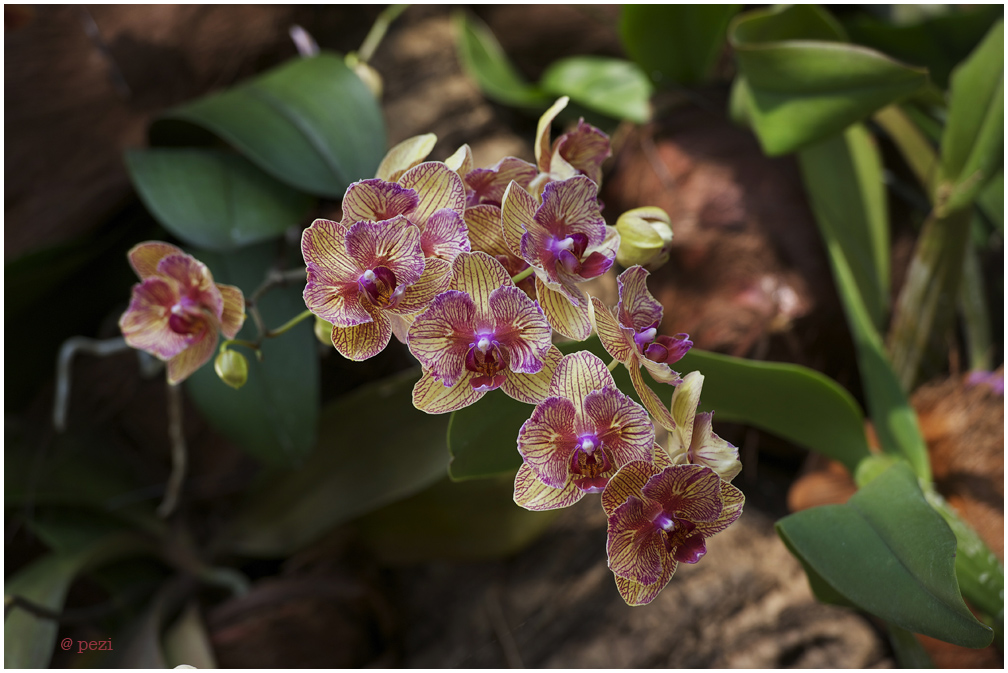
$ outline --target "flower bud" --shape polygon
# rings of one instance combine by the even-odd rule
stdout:
[[[366,62],[359,59],[356,53],[351,53],[346,55],[345,60],[346,65],[350,68],[367,87],[371,92],[375,99],[380,101],[383,93],[383,80],[379,73]]]
[[[219,353],[214,362],[214,369],[220,379],[226,384],[235,389],[238,389],[246,383],[248,376],[248,366],[247,361],[243,355],[232,349],[226,349]]]
[[[620,235],[620,244],[617,253],[617,262],[627,268],[638,265],[651,269],[658,268],[668,261],[673,234],[668,214],[660,208],[651,206],[637,208],[626,212],[617,219],[616,228]]]
[[[317,339],[323,344],[329,346],[333,346],[332,335],[332,331],[333,325],[327,321],[315,315],[314,329],[314,333]]]

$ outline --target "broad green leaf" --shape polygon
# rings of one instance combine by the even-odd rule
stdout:
[[[893,624],[889,623],[887,627],[890,642],[900,668],[912,669],[935,668],[930,657],[914,634]]]
[[[316,437],[320,389],[320,381],[317,346],[309,319],[279,337],[263,340],[261,362],[244,347],[233,347],[247,357],[249,369],[248,381],[241,389],[233,390],[218,378],[210,361],[186,381],[186,390],[210,425],[255,457],[269,465],[290,466],[299,464],[311,452]],[[266,277],[267,271],[276,260],[275,245],[265,243],[225,255],[203,251],[195,255],[210,268],[216,282],[239,286],[247,299]],[[274,288],[262,297],[259,306],[266,328],[276,328],[304,311],[303,285],[299,283],[284,287]],[[238,339],[254,340],[257,334],[253,319],[248,317]]]
[[[751,361],[692,349],[675,367],[681,374],[699,369],[705,377],[701,400],[701,408],[715,411],[715,419],[748,424],[840,461],[853,471],[860,460],[869,455],[864,431],[862,414],[853,398],[837,383],[817,372],[797,365]],[[448,440],[453,459],[448,471],[453,479],[462,480],[515,472],[521,461],[516,442],[519,428],[531,415],[533,407],[500,396],[488,396],[476,404],[453,413]],[[587,341],[559,346],[566,353],[587,349],[605,360],[610,359],[594,335]],[[612,373],[621,391],[637,399],[626,369],[620,365]],[[670,404],[674,387],[652,382],[652,387],[666,405]]]
[[[363,517],[355,525],[363,541],[383,562],[399,564],[435,560],[482,560],[509,555],[517,552],[536,539],[555,519],[559,512],[531,512],[515,505],[513,499],[514,477],[506,476],[459,483],[444,479],[418,494]]]
[[[968,205],[991,177],[1003,165],[1004,105],[1004,27],[1003,20],[996,23],[966,61],[956,68],[952,75],[948,119],[941,147],[942,181],[949,183],[940,188],[949,190],[944,208],[951,211]]]
[[[858,291],[877,330],[885,325],[889,302],[889,226],[882,163],[875,142],[863,125],[855,124],[844,132],[801,151],[798,155],[804,183],[813,210],[821,228],[829,227],[829,235],[840,247],[854,275]]]
[[[736,17],[728,29],[729,39],[736,52],[741,75],[746,77],[751,104],[748,114],[764,151],[770,155],[784,154],[823,139],[870,115],[877,110],[923,89],[927,83],[927,71],[901,64],[878,52],[866,48],[843,43],[845,36],[839,25],[822,10],[807,4],[790,7],[752,10]]]
[[[385,151],[385,134],[381,110],[368,88],[345,64],[341,55],[323,52],[313,57],[293,60],[233,88],[171,109],[154,122],[150,130],[151,145],[188,145],[209,143],[208,133],[218,136],[271,176],[301,191],[332,198],[341,198],[350,183],[373,176]]]
[[[992,24],[1003,16],[1003,5],[988,5],[966,8],[940,16],[930,17],[909,25],[894,25],[866,12],[862,12],[843,23],[853,42],[881,51],[908,64],[926,67],[932,80],[940,87],[946,88],[952,68],[966,57],[979,42]]]
[[[726,28],[731,19],[743,5],[669,5],[651,4],[647,5],[624,5],[621,11],[619,29],[624,49],[658,86],[673,84],[695,85],[703,82],[709,77],[725,43]]]
[[[528,83],[511,63],[489,28],[477,18],[468,16],[465,12],[458,11],[453,16],[459,59],[463,68],[476,82],[485,95],[497,101],[510,105],[524,107],[544,107],[549,104],[550,98],[535,86]]]
[[[1004,175],[1002,170],[992,177],[977,197],[977,205],[998,232],[1003,236],[1004,232]]]
[[[216,251],[226,251],[279,236],[289,227],[299,224],[312,205],[312,198],[277,181],[237,154],[216,150],[198,149],[153,148],[126,151],[126,164],[136,190],[152,215],[175,236],[189,244]]]
[[[114,559],[145,551],[149,548],[143,540],[128,534],[114,534],[69,553],[50,553],[36,560],[5,580],[5,596],[18,596],[55,612],[62,611],[67,592],[74,579],[81,573]],[[40,618],[20,608],[15,608],[4,621],[4,668],[47,668],[55,649],[58,624],[54,621]]]
[[[620,59],[592,56],[579,56],[562,59],[550,65],[543,74],[540,83],[543,90],[555,96],[569,96],[573,101],[593,110],[618,119],[624,119],[639,123],[646,123],[652,115],[650,100],[652,85],[643,71],[636,64]]]
[[[417,368],[363,387],[324,406],[319,419],[319,442],[312,455],[297,470],[272,474],[251,490],[225,536],[225,544],[231,551],[254,556],[286,556],[309,544],[334,526],[420,491],[444,476],[448,458],[445,441],[448,416],[429,415],[415,409],[412,404],[412,389],[420,374]]]
[[[967,647],[986,647],[992,640],[991,629],[976,620],[962,601],[955,577],[956,539],[947,525],[925,500],[913,472],[904,463],[897,463],[860,490],[845,504],[813,508],[786,517],[776,523],[777,531],[789,548],[813,568],[830,587],[862,609],[902,628]]]

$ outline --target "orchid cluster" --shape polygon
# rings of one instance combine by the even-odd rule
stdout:
[[[551,123],[568,102],[563,97],[541,117],[534,146],[536,164],[509,156],[491,167],[477,168],[467,145],[443,162],[425,161],[435,142],[431,135],[411,139],[390,150],[374,178],[352,184],[345,193],[340,221],[319,219],[303,232],[301,247],[307,271],[304,303],[329,332],[331,343],[346,359],[363,360],[379,354],[395,335],[421,363],[423,373],[413,390],[413,405],[429,414],[449,413],[473,404],[494,388],[534,408],[516,438],[523,462],[515,478],[514,501],[529,511],[567,507],[596,492],[608,517],[608,557],[621,596],[633,606],[651,602],[668,582],[679,563],[695,563],[706,553],[706,539],[730,525],[741,513],[744,497],[730,482],[741,468],[737,449],[711,431],[711,413],[697,413],[703,378],[697,371],[682,377],[670,368],[693,346],[686,334],[659,335],[662,307],[647,290],[648,271],[636,264],[618,276],[619,302],[613,310],[586,293],[582,284],[611,270],[620,249],[621,235],[603,219],[598,194],[602,164],[611,152],[608,136],[584,121],[550,143]],[[180,255],[167,255],[167,246],[132,260],[143,281],[121,323],[131,344],[170,359],[169,377],[179,381],[210,357],[219,327],[231,338],[240,326],[241,294],[213,284],[207,269],[194,260],[182,272]],[[609,366],[587,350],[564,356],[552,342],[553,331],[579,342],[596,332],[613,361]],[[620,363],[627,368],[642,406],[618,389],[610,371]],[[668,409],[642,376],[642,367],[657,384],[676,386]],[[662,237],[671,237],[666,218],[658,218]],[[668,253],[658,244],[654,257]]]

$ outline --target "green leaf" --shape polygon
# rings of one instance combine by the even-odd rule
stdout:
[[[320,381],[317,346],[310,319],[278,337],[263,340],[261,362],[246,351],[249,369],[248,382],[236,391],[219,380],[210,362],[198,370],[186,381],[187,393],[213,428],[268,465],[289,466],[298,464],[310,453],[315,442],[320,394]],[[276,256],[274,244],[265,243],[225,255],[208,252],[197,252],[196,256],[210,268],[216,282],[238,285],[247,298],[263,281]],[[262,297],[258,305],[267,328],[277,327],[304,311],[302,295],[303,285],[294,285],[272,289]],[[238,335],[239,339],[255,340],[257,333],[250,316]]]
[[[948,119],[941,146],[942,173],[943,189],[949,189],[945,208],[951,211],[968,205],[1003,163],[1004,101],[1003,83],[1004,59],[1004,21],[998,21],[990,30],[984,40],[952,74]]]
[[[559,60],[548,67],[539,81],[543,90],[555,96],[568,96],[574,101],[588,108],[619,119],[624,119],[638,123],[646,123],[651,117],[650,97],[652,93],[652,86],[648,78],[636,64],[620,59],[591,56],[577,56]]]
[[[763,149],[769,155],[784,154],[823,139],[870,115],[878,109],[923,89],[927,83],[927,71],[901,64],[878,52],[862,47],[841,43],[845,38],[841,27],[824,11],[813,6],[799,5],[791,7],[755,10],[736,16],[728,30],[729,39],[736,52],[741,75],[745,76],[750,94],[751,106],[748,113]]]
[[[977,198],[977,205],[983,213],[993,224],[996,230],[1003,236],[1004,232],[1004,175],[1002,169],[993,176],[979,194]]]
[[[632,59],[660,86],[671,84],[694,85],[704,82],[709,76],[724,46],[726,29],[731,18],[741,9],[742,5],[651,5],[624,5],[621,11],[619,29],[623,46]]]
[[[908,630],[967,647],[986,647],[992,640],[991,630],[976,620],[963,602],[955,578],[956,538],[942,519],[926,502],[913,473],[906,464],[898,463],[857,492],[847,504],[817,507],[791,515],[777,522],[776,529],[787,545],[812,567],[831,588],[867,612]]]
[[[467,16],[465,12],[459,11],[453,14],[453,25],[456,36],[459,59],[464,70],[475,81],[483,93],[492,99],[513,106],[538,108],[547,106],[551,99],[538,88],[528,83],[510,62],[499,43],[486,25],[477,18]]]
[[[67,592],[74,579],[81,573],[112,560],[147,550],[147,544],[138,538],[127,534],[115,534],[71,552],[47,554],[23,568],[5,581],[4,596],[17,596],[55,612],[62,611]],[[57,622],[38,617],[20,608],[15,608],[4,621],[4,668],[47,668],[56,646]]]
[[[385,135],[381,110],[368,88],[345,64],[341,55],[323,52],[313,57],[293,60],[224,92],[217,93],[170,110],[153,123],[150,130],[151,145],[180,145],[205,144],[212,141],[208,133],[223,139],[265,172],[296,189],[320,196],[340,199],[351,182],[372,177],[385,151]]]
[[[885,53],[907,63],[927,68],[931,79],[942,88],[946,88],[952,68],[966,57],[979,42],[992,24],[1003,16],[1003,5],[987,5],[951,12],[942,16],[931,17],[910,25],[894,25],[864,11],[844,24],[853,41]]]
[[[861,124],[855,124],[844,132],[799,152],[799,163],[809,200],[821,228],[829,228],[829,240],[839,245],[851,268],[860,295],[877,330],[884,326],[889,304],[889,224],[881,159],[873,138]]]
[[[254,556],[287,556],[317,539],[330,528],[385,505],[416,493],[444,476],[448,458],[445,441],[448,418],[443,415],[427,415],[412,406],[412,389],[420,374],[417,368],[363,387],[326,405],[319,419],[319,441],[316,449],[304,464],[296,470],[272,475],[252,489],[225,536],[225,546],[233,551]]]
[[[890,642],[900,668],[911,669],[934,668],[934,664],[914,634],[891,623],[887,625]]]
[[[506,476],[459,483],[444,479],[419,494],[363,517],[355,525],[364,543],[385,563],[403,564],[434,560],[484,560],[508,555],[518,552],[542,534],[555,519],[559,512],[532,512],[517,506],[513,501],[514,477]]]
[[[853,472],[858,462],[869,455],[864,432],[864,419],[855,401],[841,386],[818,372],[797,365],[751,361],[692,349],[674,367],[681,373],[698,370],[705,376],[701,400],[702,409],[715,410],[715,420],[746,423],[842,462]],[[452,455],[449,473],[453,479],[462,480],[515,472],[521,461],[516,442],[519,428],[531,415],[533,407],[499,396],[488,396],[475,405],[454,412],[449,428],[448,444]],[[593,336],[584,342],[560,345],[564,353],[587,350],[609,360],[597,337]],[[612,374],[621,391],[637,399],[626,369],[620,365]],[[670,405],[673,387],[652,382],[652,387],[666,405]]]
[[[126,154],[126,164],[135,188],[148,209],[163,226],[186,243],[210,250],[225,251],[280,236],[288,227],[299,224],[312,205],[312,198],[294,190],[270,177],[241,156],[228,152],[204,149],[164,149],[129,150]]]

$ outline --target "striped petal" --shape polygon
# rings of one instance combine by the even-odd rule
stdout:
[[[488,305],[494,321],[496,339],[508,352],[510,369],[515,372],[534,374],[542,369],[544,356],[551,347],[551,339],[552,331],[545,317],[537,304],[527,297],[523,291],[511,284],[493,290],[489,296]]]
[[[744,495],[738,488],[727,482],[722,480],[720,486],[723,507],[720,516],[713,522],[697,522],[697,529],[706,539],[722,531],[737,520],[740,516],[743,510],[745,499]]]
[[[638,361],[648,372],[655,381],[671,385],[678,385],[682,380],[678,373],[671,369],[670,364],[656,362],[646,357],[640,356]]]
[[[654,428],[645,411],[628,397],[613,387],[592,392],[587,395],[584,402],[585,415],[594,427],[596,435],[608,451],[616,469],[632,461],[646,461],[652,459],[654,442]]]
[[[372,357],[384,350],[390,340],[392,332],[388,317],[381,311],[373,313],[372,321],[349,327],[334,325],[331,335],[334,346],[345,358],[356,361],[361,361]]]
[[[550,170],[551,148],[550,139],[552,122],[556,117],[567,105],[570,99],[566,96],[562,96],[539,118],[534,145],[534,153],[539,170],[547,174]]]
[[[476,306],[482,311],[487,311],[486,315],[489,319],[489,301],[491,293],[498,288],[512,285],[510,276],[505,268],[494,258],[483,252],[460,253],[453,263],[453,276],[451,284],[452,289],[463,291],[471,296]]]
[[[501,208],[493,205],[478,205],[466,209],[464,215],[473,251],[482,251],[495,256],[511,254],[510,250],[504,240],[501,225]]]
[[[460,148],[443,162],[460,176],[464,178],[465,175],[474,168],[474,163],[471,149],[467,144],[463,144]]]
[[[452,278],[452,263],[439,258],[427,258],[425,262],[424,270],[419,280],[405,288],[402,297],[397,305],[389,308],[389,312],[402,315],[415,313],[427,308],[437,295],[448,289]]]
[[[633,338],[633,330],[621,326],[606,306],[597,297],[590,297],[593,309],[592,314],[595,329],[605,350],[615,359],[623,364],[627,365],[637,352]]]
[[[564,488],[570,480],[568,462],[577,442],[575,431],[575,405],[566,397],[549,397],[535,407],[529,420],[525,422],[520,430],[518,438],[518,449],[525,461],[543,483],[554,488]]]
[[[212,358],[218,341],[216,326],[212,326],[205,331],[201,337],[190,342],[187,348],[166,362],[167,379],[169,384],[175,385],[183,381]]]
[[[671,579],[677,567],[677,562],[666,555],[663,559],[663,567],[661,576],[654,584],[645,585],[630,579],[615,576],[615,580],[618,591],[627,604],[631,606],[639,606],[648,604],[654,600]]]
[[[538,173],[537,167],[525,161],[514,157],[505,157],[494,168],[472,170],[464,176],[467,188],[470,193],[469,200],[469,205],[485,204],[500,205],[505,191],[512,180],[526,189]]]
[[[399,184],[415,191],[419,199],[417,207],[410,215],[410,220],[422,228],[436,211],[446,208],[452,209],[461,214],[465,210],[466,200],[464,183],[457,173],[442,162],[424,162],[406,171],[399,180]]]
[[[388,151],[378,167],[375,177],[390,182],[396,182],[406,170],[420,163],[430,154],[437,142],[436,134],[429,133],[412,137],[399,143]]]
[[[627,501],[631,497],[642,497],[641,491],[645,484],[656,474],[661,471],[649,461],[633,461],[623,466],[609,481],[604,490],[601,497],[601,504],[608,517],[620,505]]]
[[[221,317],[221,330],[227,339],[234,338],[243,325],[245,318],[245,300],[241,290],[233,285],[216,284],[223,300],[223,311]]]
[[[542,204],[535,214],[535,222],[555,237],[561,238],[575,234],[584,234],[588,239],[589,248],[602,244],[606,236],[606,226],[599,209],[597,185],[585,176],[577,176],[566,180],[547,184],[543,192]],[[533,230],[527,227],[528,232]]]
[[[672,415],[657,395],[645,382],[640,370],[639,361],[636,356],[627,367],[634,388],[644,407],[660,426],[671,431],[675,426]]]
[[[343,222],[351,224],[362,221],[376,221],[389,220],[402,215],[412,215],[419,203],[419,197],[415,191],[390,181],[376,178],[356,182],[348,187],[342,203]]]
[[[513,498],[516,504],[526,509],[534,511],[542,511],[563,508],[573,505],[586,494],[572,482],[568,482],[564,488],[554,488],[547,485],[537,478],[536,473],[524,462],[519,468],[515,480],[515,489]]]
[[[592,331],[591,309],[587,296],[578,288],[580,299],[578,306],[573,305],[567,295],[549,288],[537,275],[536,282],[537,298],[545,316],[552,327],[561,334],[577,341],[582,341],[588,338]]]
[[[643,500],[636,496],[631,496],[608,516],[607,537],[608,566],[614,574],[647,585],[657,582],[662,574],[665,551],[663,532],[654,525],[654,518],[661,513],[661,506],[654,502]]]
[[[167,326],[171,308],[178,300],[175,283],[156,277],[148,277],[144,282],[134,285],[129,306],[120,319],[119,327],[127,343],[130,347],[148,352],[163,360],[167,360],[175,356],[187,347],[188,341],[185,336],[174,332]]]
[[[359,274],[363,271],[347,253],[345,245],[347,230],[342,224],[329,220],[317,219],[302,233],[301,249],[306,266],[315,266],[317,281],[333,286],[340,284],[355,284]]]
[[[159,262],[166,256],[184,254],[182,250],[172,245],[158,241],[148,241],[134,246],[128,253],[128,258],[130,265],[142,281],[158,273],[157,268]]]
[[[511,182],[502,197],[501,212],[501,224],[504,240],[514,255],[521,257],[522,253],[521,242],[528,226],[533,226],[537,205],[536,201],[528,192],[515,182]]]
[[[324,279],[324,272],[310,262],[307,269],[307,283],[302,295],[306,306],[313,314],[331,323],[345,327],[350,327],[371,321],[371,315],[361,303],[356,282],[352,284],[328,285]]]
[[[430,414],[438,414],[451,412],[473,404],[485,395],[485,391],[476,391],[470,383],[475,374],[464,370],[458,381],[452,386],[446,386],[425,371],[420,379],[414,387],[412,395],[414,406],[418,409]]]
[[[180,295],[196,301],[216,318],[220,320],[223,310],[223,300],[207,266],[189,255],[183,253],[168,255],[159,261],[157,268],[158,274],[176,281]]]
[[[601,167],[604,162],[612,153],[610,142],[607,135],[592,125],[585,123],[582,117],[575,129],[562,135],[554,144],[553,157],[558,155],[574,168],[582,173],[597,184],[601,185],[602,172]]]
[[[421,234],[421,246],[426,257],[437,257],[452,262],[460,252],[469,252],[471,248],[466,222],[457,211],[449,209],[441,209],[432,214],[425,225]]]
[[[535,405],[545,400],[549,393],[549,385],[557,364],[561,361],[562,355],[558,348],[551,346],[544,357],[542,370],[534,374],[526,374],[509,371],[504,372],[506,377],[501,389],[509,396],[516,400]]]
[[[645,497],[658,503],[666,513],[680,519],[696,523],[717,521],[723,509],[720,486],[721,480],[714,471],[707,467],[696,465],[676,465],[664,469],[649,480],[642,488],[641,492]]]
[[[428,308],[415,319],[409,330],[408,345],[411,352],[434,378],[449,386],[455,384],[463,373],[466,354],[475,338],[476,306],[473,300],[467,293],[455,290],[448,290],[437,296]]]
[[[420,244],[420,231],[417,227],[407,224],[404,218],[398,217],[394,219],[377,222],[365,221],[358,222],[348,229],[346,237],[346,251],[361,269],[373,269],[379,266],[385,266],[393,272],[398,285],[409,285],[419,280],[424,268],[424,256]]]
[[[691,444],[695,417],[699,402],[704,377],[698,370],[687,374],[673,392],[670,408],[671,416],[674,424],[667,427],[671,430],[669,452],[673,459],[687,452]]]
[[[390,312],[386,315],[388,316],[393,336],[401,343],[407,344],[408,340],[408,332],[417,314],[404,315],[400,315]]]
[[[712,429],[712,412],[696,414],[690,448],[688,452],[688,463],[709,467],[722,479],[729,482],[741,471],[742,467],[737,448],[714,433]]]
[[[585,415],[584,404],[585,398],[593,391],[609,387],[615,388],[615,383],[605,364],[595,355],[587,351],[580,351],[564,356],[558,364],[551,381],[550,392],[551,397],[562,397],[572,401],[576,406],[579,415]]]
[[[646,282],[649,272],[640,266],[633,266],[618,276],[617,281],[619,296],[617,315],[619,321],[623,326],[638,330],[643,330],[651,327],[655,327],[660,323],[663,313],[663,307],[651,294],[647,288]]]

